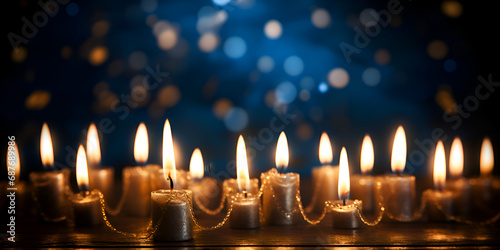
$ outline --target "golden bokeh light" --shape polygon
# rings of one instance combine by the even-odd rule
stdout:
[[[220,119],[224,119],[224,118],[231,108],[233,107],[233,103],[229,99],[225,98],[219,98],[214,104],[212,110],[215,116]]]
[[[18,47],[12,50],[11,54],[11,58],[13,62],[19,63],[23,62],[26,58],[28,53],[26,48],[22,46],[18,46]]]
[[[448,46],[443,41],[439,40],[435,40],[430,43],[429,44],[427,48],[427,52],[431,58],[438,60],[442,59],[446,57],[448,53]]]
[[[51,95],[50,92],[42,90],[36,90],[30,94],[27,98],[25,102],[25,106],[27,109],[34,110],[40,110],[46,107],[48,103],[49,103],[51,99]]]
[[[175,106],[179,101],[181,97],[181,95],[180,91],[178,87],[174,85],[170,85],[163,87],[159,92],[157,96],[158,103],[164,108],[169,108]]]
[[[92,65],[97,66],[101,65],[103,63],[107,60],[108,56],[108,51],[106,47],[102,46],[95,46],[91,51],[89,57],[89,61]]]
[[[95,37],[102,37],[108,33],[110,25],[108,24],[110,23],[104,20],[103,20],[96,22],[92,27],[92,35]]]
[[[457,18],[461,16],[463,11],[463,7],[461,3],[457,1],[451,0],[447,0],[449,1],[444,1],[441,6],[441,9],[446,16],[453,18]]]
[[[379,49],[375,52],[374,57],[374,59],[376,63],[382,66],[389,64],[389,63],[391,60],[391,56],[389,52],[385,49]]]

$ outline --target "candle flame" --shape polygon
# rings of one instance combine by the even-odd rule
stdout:
[[[348,158],[347,153],[345,147],[342,147],[341,154],[340,153],[339,167],[338,188],[338,194],[339,200],[349,199],[350,185],[349,169],[348,162]]]
[[[289,159],[288,145],[286,136],[284,132],[282,131],[279,137],[276,150],[276,155],[275,160],[276,166],[280,171],[280,168],[284,168],[283,169],[288,167]]]
[[[42,163],[45,168],[48,168],[53,166],[54,161],[53,148],[52,141],[49,128],[47,124],[48,123],[44,123],[42,127],[40,142],[40,150]]]
[[[18,149],[17,144],[13,144],[14,150],[12,151],[9,148],[7,151],[7,158],[6,156],[7,164],[7,171],[10,172],[10,169],[14,168],[14,174],[15,180],[19,180],[20,172],[20,161]],[[14,152],[13,153],[13,155],[9,155],[10,152]]]
[[[399,126],[396,132],[393,146],[392,151],[391,164],[391,168],[393,172],[400,173],[404,171],[406,160],[407,151],[406,138],[405,132],[403,127]]]
[[[237,172],[237,177],[238,187],[240,192],[244,191],[248,191],[250,188],[249,172],[248,168],[248,164],[246,148],[244,140],[241,134],[238,139],[237,146],[236,162]]]
[[[146,163],[148,159],[149,149],[149,145],[147,129],[144,123],[140,123],[140,124],[137,129],[134,146],[134,157],[137,163],[142,164]]]
[[[444,189],[446,184],[446,163],[444,146],[441,140],[439,140],[436,147],[435,153],[434,164],[433,175],[434,187],[438,189]]]
[[[168,118],[165,122],[163,133],[163,149],[162,147],[163,153],[162,151],[163,159],[163,164],[164,176],[166,180],[171,180],[174,184],[175,187],[176,173],[175,160],[173,142],[171,128]]]
[[[463,174],[464,162],[464,157],[463,146],[461,141],[460,138],[456,137],[453,141],[451,147],[449,165],[450,171],[450,175],[456,178],[461,176]]]
[[[101,159],[101,154],[99,138],[97,129],[94,123],[91,123],[88,130],[87,137],[87,142],[86,146],[87,150],[88,163],[91,167],[95,167],[100,165]]]
[[[373,168],[374,164],[374,151],[372,141],[369,135],[365,135],[364,140],[363,138],[361,153],[360,166],[362,174],[367,174],[371,172]]]
[[[83,145],[80,145],[77,152],[76,171],[76,177],[78,186],[80,191],[88,191],[89,180],[88,173],[88,169],[86,155]]]
[[[203,158],[201,152],[199,148],[196,148],[193,152],[190,161],[190,173],[191,179],[202,179],[204,175],[204,165]]]
[[[329,164],[332,162],[333,158],[332,148],[330,140],[326,132],[323,132],[320,139],[319,150],[319,157],[321,164],[326,165],[324,164]]]
[[[480,157],[480,170],[481,176],[485,176],[489,175],[492,171],[494,166],[494,153],[492,144],[491,140],[488,137],[484,138],[484,139],[482,143]]]

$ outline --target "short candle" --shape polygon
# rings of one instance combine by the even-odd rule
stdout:
[[[361,171],[361,175],[353,175],[351,183],[351,197],[355,199],[363,200],[363,212],[368,213],[373,212],[375,207],[374,194],[374,182],[373,177],[369,175],[373,168],[374,164],[374,154],[372,141],[369,135],[366,135],[363,140],[361,152],[360,167]]]

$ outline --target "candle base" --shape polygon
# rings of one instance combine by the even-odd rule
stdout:
[[[230,224],[231,228],[240,229],[254,229],[260,227],[260,222],[259,209],[260,199],[251,194],[249,194],[246,198],[241,192],[235,196],[229,198],[232,204],[233,208],[230,218]]]
[[[279,174],[275,168],[261,174],[261,181],[264,185],[263,194],[263,215],[265,223],[269,225],[290,225],[294,224],[300,220],[296,197],[298,193],[300,178],[299,174],[293,173]]]
[[[93,226],[98,225],[103,223],[103,218],[102,214],[101,205],[98,192],[87,192],[84,196],[81,192],[70,197],[70,200],[72,215],[71,219],[74,224],[78,226]]]
[[[157,190],[152,192],[151,193],[152,215],[153,239],[157,241],[185,241],[193,239],[193,220],[191,212],[192,206],[190,202],[193,193],[189,190]]]
[[[450,215],[452,211],[452,207],[453,193],[447,190],[440,191],[436,190],[429,189],[424,191],[422,195],[427,202],[426,212],[429,221],[438,222],[442,222],[451,221],[451,219],[446,215]]]
[[[39,214],[44,221],[49,222],[59,222],[63,221],[67,218],[68,210],[68,204],[67,197],[70,192],[69,187],[69,177],[70,173],[69,169],[63,169],[59,171],[35,172],[30,173],[30,179],[33,185],[32,192],[33,198]]]
[[[333,202],[332,215],[333,228],[340,229],[353,229],[360,228],[363,224],[363,223],[357,209],[362,209],[362,201],[356,200],[346,200],[344,206],[343,201],[339,200]]]
[[[375,197],[377,204],[382,203],[385,208],[385,212],[389,217],[390,219],[398,221],[410,221],[414,219],[415,203],[416,192],[415,189],[415,176],[407,175],[399,175],[389,174],[376,178]]]
[[[98,189],[102,192],[106,201],[107,205],[114,206],[115,204],[116,198],[114,195],[114,169],[111,167],[100,167],[102,168],[90,169],[88,170],[89,176],[89,189],[92,190]]]

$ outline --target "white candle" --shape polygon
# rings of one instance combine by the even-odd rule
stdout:
[[[373,145],[370,136],[366,135],[363,140],[361,152],[360,166],[362,175],[353,175],[351,183],[351,197],[355,199],[363,200],[363,211],[367,213],[373,212],[375,207],[374,194],[374,182],[373,177],[369,175],[373,168],[374,164],[374,156]]]
[[[488,209],[496,204],[493,194],[493,183],[496,182],[498,187],[498,179],[493,178],[492,173],[494,166],[494,156],[493,147],[490,139],[487,137],[483,139],[481,148],[480,157],[480,174],[479,178],[470,179],[470,183],[472,187],[473,193],[474,204],[478,205],[483,210]]]
[[[190,162],[190,190],[192,190],[194,198],[196,202],[193,203],[197,208],[198,202],[202,204],[198,204],[211,210],[217,209],[219,205],[221,197],[221,192],[219,183],[215,179],[208,177],[204,177],[204,164],[202,154],[200,149],[196,148],[193,152]]]
[[[464,164],[464,156],[462,142],[457,136],[453,141],[451,146],[450,157],[449,170],[451,178],[447,178],[446,189],[451,191],[453,194],[453,215],[465,216],[470,213],[471,205],[471,187],[468,180],[462,176],[463,172]]]

